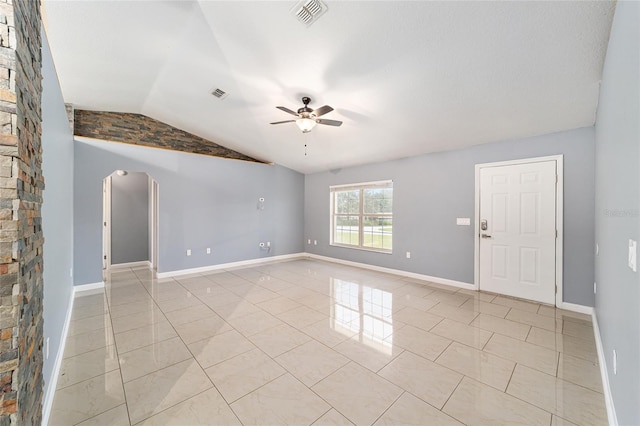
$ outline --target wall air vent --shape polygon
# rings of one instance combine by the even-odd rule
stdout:
[[[295,5],[291,11],[293,15],[295,15],[298,20],[308,27],[327,11],[327,6],[319,0],[303,0]]]
[[[221,100],[226,98],[228,95],[228,93],[223,90],[219,88],[215,88],[211,93],[214,97],[221,99]]]

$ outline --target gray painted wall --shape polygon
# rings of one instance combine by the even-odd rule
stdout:
[[[639,273],[628,268],[628,239],[640,241],[640,7],[640,2],[619,1],[616,8],[603,74],[596,125],[596,241],[599,246],[595,272],[597,284],[596,309],[608,374],[619,425],[639,425],[640,420],[640,282]],[[612,352],[615,348],[618,355],[618,374],[614,376],[612,368]]]
[[[75,140],[75,153],[74,262],[76,266],[75,283],[81,284],[101,281],[101,263],[102,179],[117,169],[146,172],[159,183],[159,271],[164,272],[300,252],[304,249],[303,236],[304,176],[287,168],[247,162],[92,140]],[[269,252],[260,250],[258,243],[270,241],[273,249]],[[260,211],[257,207],[259,197],[265,197],[265,209]],[[192,249],[192,256],[186,257],[187,248]],[[206,254],[206,247],[213,249],[211,255]]]
[[[74,155],[73,138],[67,117],[60,87],[45,32],[42,28],[43,45],[42,50],[43,75],[42,118],[43,173],[46,185],[43,193],[42,222],[44,238],[43,258],[44,264],[43,274],[44,286],[44,337],[50,341],[49,358],[44,360],[43,371],[45,386],[45,396],[52,390],[53,368],[58,352],[62,350],[60,346],[63,328],[72,292],[72,279],[70,275],[73,259],[73,159]]]
[[[430,154],[393,161],[307,175],[305,181],[305,239],[318,240],[318,246],[306,245],[306,251],[321,255],[470,283],[474,280],[474,218],[475,164],[560,154],[564,154],[564,301],[593,307],[594,298],[592,293],[593,273],[593,259],[594,225],[594,128],[583,128],[530,138],[475,146],[467,149]],[[330,246],[329,186],[333,185],[383,180],[394,180],[394,254],[385,254]],[[472,218],[472,226],[456,226],[456,217]],[[411,260],[405,257],[405,251],[411,251]]]
[[[149,261],[149,178],[146,173],[130,172],[124,177],[114,173],[112,177],[111,200],[111,264],[117,264],[144,261]]]

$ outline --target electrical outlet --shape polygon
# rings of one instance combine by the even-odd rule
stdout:
[[[189,256],[191,256],[191,249],[187,249],[186,251],[186,255]]]
[[[628,265],[630,269],[634,272],[637,272],[637,242],[633,240],[629,239],[628,261]]]
[[[312,244],[311,243],[311,239],[308,239],[308,245]]]
[[[406,254],[406,258],[409,259],[411,258],[411,252],[407,251]]]
[[[612,363],[613,371],[614,375],[617,375],[617,353],[615,349],[613,351],[612,359]]]
[[[595,295],[597,292],[597,284],[594,280],[593,291]]]
[[[266,247],[269,248],[271,247],[271,244],[269,240],[266,244]]]
[[[317,245],[317,240],[314,240],[314,245]]]
[[[207,248],[206,251],[207,254],[211,254],[211,248]]]

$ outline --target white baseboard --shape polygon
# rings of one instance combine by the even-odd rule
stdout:
[[[43,401],[43,410],[42,425],[48,425],[49,419],[53,403],[63,357],[67,336],[72,314],[75,292],[75,287],[72,287],[68,309],[62,331],[61,336],[59,349],[57,353],[53,368],[50,385],[47,388]]]
[[[184,275],[201,273],[224,269],[226,269],[270,263],[296,259],[306,257],[306,253],[296,253],[294,254],[283,255],[261,258],[248,260],[207,266],[202,267],[157,273],[157,278],[163,278]]]
[[[589,315],[593,315],[594,313],[594,308],[589,306],[580,305],[566,302],[562,302],[562,303],[558,308],[570,311],[584,314]]]
[[[436,277],[400,270],[361,263],[309,253],[305,253],[305,256],[309,258],[320,260],[352,266],[401,276],[404,277],[412,278],[450,286],[472,290],[476,290],[475,285],[459,281],[452,280],[444,278]]]
[[[596,314],[594,310],[592,315],[592,319],[595,339],[596,343],[598,359],[601,374],[604,396],[608,419],[609,426],[618,426],[617,416],[615,410],[612,393],[611,392],[605,355]]]
[[[117,269],[133,268],[138,267],[151,267],[151,262],[147,260],[148,261],[140,261],[123,263],[115,264],[110,265],[109,270]]]
[[[74,293],[84,292],[93,290],[102,289],[105,287],[105,283],[103,281],[101,282],[91,283],[79,285],[74,286]]]

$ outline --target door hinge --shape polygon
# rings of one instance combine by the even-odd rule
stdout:
[[[556,175],[555,178],[555,182],[558,183],[558,175]]]
[[[556,283],[555,288],[555,294],[559,293],[558,292],[558,287]]]
[[[104,258],[105,261],[107,258],[107,257],[105,254],[103,258]]]
[[[558,230],[556,230],[555,233],[555,237],[558,238]]]
[[[107,227],[105,226],[107,226],[107,222],[103,222],[103,226]]]

